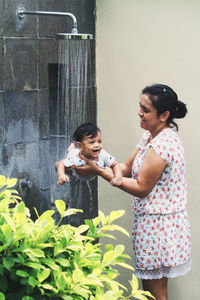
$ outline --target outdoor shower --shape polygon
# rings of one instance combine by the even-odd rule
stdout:
[[[70,183],[66,184],[58,189],[56,184],[57,178],[54,166],[56,161],[61,159],[65,156],[67,148],[72,141],[73,133],[77,126],[86,121],[96,122],[96,95],[94,55],[95,51],[95,41],[92,34],[78,32],[77,19],[72,13],[47,11],[27,10],[23,7],[19,6],[16,13],[18,27],[21,29],[26,26],[26,18],[30,15],[64,17],[72,19],[72,30],[66,31],[69,33],[57,33],[53,43],[56,47],[57,51],[57,60],[53,63],[48,63],[46,71],[49,77],[49,92],[48,96],[49,106],[46,111],[49,115],[49,134],[46,139],[48,143],[49,151],[49,160],[50,180],[49,184],[51,205],[53,206],[56,199],[63,199],[66,203],[68,207],[84,209],[84,213],[71,217],[70,223],[76,226],[84,222],[84,220],[93,217],[97,216],[97,182],[96,178],[89,182],[77,181],[77,179],[71,178]],[[44,45],[50,40],[42,37],[37,39],[37,46]],[[34,189],[34,181],[31,177],[30,170],[24,177],[33,181],[33,187],[29,188],[25,187],[26,191]],[[47,161],[44,157],[44,167],[47,168]],[[56,90],[50,86],[53,81]],[[39,18],[38,23],[40,26],[40,20]],[[48,58],[45,59],[49,62]],[[38,61],[42,62],[42,59]]]

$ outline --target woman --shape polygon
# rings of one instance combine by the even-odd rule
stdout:
[[[133,228],[133,245],[135,253],[135,260],[136,276],[142,280],[144,290],[148,290],[155,296],[157,300],[168,300],[167,287],[168,278],[174,277],[186,274],[190,270],[191,260],[191,245],[190,228],[186,208],[187,189],[185,175],[185,162],[183,146],[177,134],[178,128],[177,124],[174,122],[174,118],[181,118],[185,117],[187,110],[186,105],[177,99],[177,95],[170,87],[160,84],[155,84],[144,89],[141,96],[139,113],[140,121],[140,125],[145,131],[140,141],[127,161],[120,165],[123,175],[122,182],[119,188],[133,195],[133,210],[135,217]],[[88,165],[84,167],[74,167],[80,175],[96,174],[101,176],[112,184],[113,174],[107,170],[100,169],[97,165],[90,160],[86,159]]]

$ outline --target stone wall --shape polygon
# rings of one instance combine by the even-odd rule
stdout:
[[[21,21],[16,14],[18,7],[23,7],[28,10],[72,12],[78,19],[78,31],[95,34],[95,1],[91,0],[50,0],[36,1],[28,0],[14,1],[6,0],[0,2],[0,154],[0,174],[10,177],[26,178],[32,182],[32,187],[21,190],[21,194],[26,204],[31,210],[34,219],[33,206],[41,213],[45,210],[51,208],[56,199],[52,199],[52,186],[54,185],[53,197],[55,197],[55,182],[52,183],[52,178],[56,178],[54,168],[56,158],[53,155],[53,144],[50,140],[53,133],[51,124],[57,122],[53,116],[52,106],[57,96],[58,47],[58,41],[55,33],[64,32],[71,32],[72,26],[71,18],[52,16],[40,16],[26,15]],[[91,185],[93,197],[93,208],[90,216],[86,211],[82,218],[95,216],[97,211],[97,184],[96,179]],[[87,207],[88,192],[84,191],[84,196],[80,196],[81,209]],[[65,185],[61,189],[57,189],[57,198],[65,200]],[[95,71],[95,38],[92,47],[92,63]],[[92,110],[93,120],[96,120],[96,97],[92,108],[87,108]],[[94,90],[96,89],[94,81]]]

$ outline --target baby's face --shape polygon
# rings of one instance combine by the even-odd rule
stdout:
[[[98,132],[96,137],[86,136],[85,136],[80,144],[81,144],[81,148],[83,155],[90,159],[97,160],[98,160],[98,156],[102,149],[102,141],[101,134],[102,133]]]

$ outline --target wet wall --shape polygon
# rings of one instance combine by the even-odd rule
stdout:
[[[58,65],[58,41],[55,37],[58,32],[71,32],[72,24],[71,18],[52,16],[27,16],[21,21],[16,15],[17,7],[22,6],[27,10],[55,11],[70,12],[74,14],[78,21],[78,31],[95,35],[95,1],[91,0],[49,0],[37,1],[27,0],[15,1],[5,0],[0,2],[0,154],[0,174],[11,178],[15,177],[19,179],[27,178],[33,185],[29,188],[21,188],[20,193],[27,206],[31,209],[33,220],[35,217],[33,207],[36,207],[39,213],[52,208],[56,199],[64,199],[69,206],[69,199],[65,199],[67,186],[56,188],[56,176],[54,168],[56,160],[54,149],[54,140],[56,119],[55,104],[57,100]],[[73,195],[72,207],[84,208],[84,214],[74,221],[75,225],[83,222],[83,218],[90,218],[97,215],[97,179],[90,182],[90,192],[87,185],[82,184],[77,196]],[[92,92],[88,92],[88,98],[92,100],[88,102],[89,120],[96,122],[96,97],[95,74],[95,38],[92,45],[93,84]],[[71,187],[72,191],[77,182],[72,181]],[[59,147],[65,148],[65,141]]]

